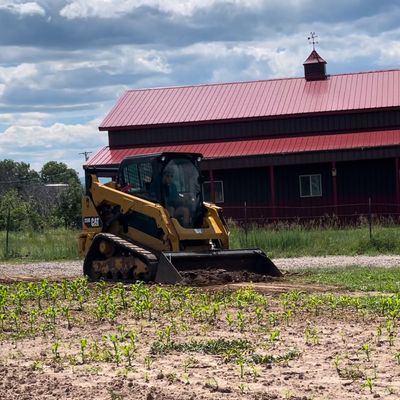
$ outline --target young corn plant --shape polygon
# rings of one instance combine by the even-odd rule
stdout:
[[[31,334],[33,334],[35,331],[35,325],[37,321],[38,317],[38,312],[36,309],[32,309],[29,311],[28,320]]]
[[[60,348],[60,343],[57,341],[55,341],[52,345],[51,350],[53,354],[54,358],[55,361],[59,361],[61,357],[60,358],[59,346]]]
[[[338,375],[340,375],[340,368],[339,368],[341,364],[342,360],[342,358],[337,354],[334,359],[334,363],[336,371],[337,371]]]
[[[273,329],[275,330],[271,330],[270,335],[270,341],[273,346],[277,343],[280,338],[280,335],[281,333],[279,329]]]
[[[81,354],[82,364],[85,364],[86,358],[86,349],[88,345],[88,340],[86,338],[82,338],[81,340],[80,338],[80,350]]]
[[[313,344],[314,345],[320,344],[319,343],[319,332],[317,327],[314,327],[309,324],[308,323],[304,333],[305,337],[305,343],[309,345]]]
[[[366,354],[367,359],[368,363],[370,360],[370,356],[371,348],[369,344],[368,343],[364,343],[364,345],[363,343],[360,349]]]
[[[383,325],[379,324],[376,330],[376,344],[379,345],[381,341],[382,333],[382,326]]]
[[[134,348],[131,343],[126,343],[121,346],[121,351],[122,353],[125,357],[128,363],[128,367],[132,367],[132,362],[134,350]]]
[[[119,340],[117,335],[110,335],[109,338],[112,343],[114,351],[114,359],[117,365],[118,366],[119,366],[120,360],[120,355],[119,346],[118,344]]]
[[[256,307],[255,310],[256,320],[258,325],[260,325],[262,324],[263,316],[264,316],[263,309],[260,307]]]
[[[69,306],[62,306],[61,308],[61,312],[64,317],[66,318],[67,322],[67,329],[70,330],[72,329],[71,316],[71,311]]]
[[[373,391],[374,379],[370,377],[367,377],[363,385],[363,387],[367,387],[372,395]]]
[[[150,370],[151,368],[151,364],[152,366],[153,361],[152,357],[148,356],[147,355],[144,359],[144,363],[146,368],[148,369],[146,370]]]
[[[239,330],[242,334],[244,332],[246,323],[246,320],[244,312],[240,311],[238,311],[237,315],[237,319]]]
[[[0,328],[3,332],[5,328],[5,326],[6,314],[3,312],[1,313],[0,314]]]
[[[232,327],[234,323],[234,319],[232,314],[228,312],[225,317],[225,319],[227,322],[230,329],[231,331],[232,329]]]
[[[394,345],[395,333],[395,327],[393,319],[387,319],[386,322],[386,329],[389,341],[389,345],[392,346]]]
[[[239,365],[240,374],[240,378],[242,379],[244,378],[245,370],[245,361],[243,357],[239,357],[237,361],[238,367]]]

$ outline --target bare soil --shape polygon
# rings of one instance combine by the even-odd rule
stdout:
[[[296,291],[318,294],[346,295],[334,288],[317,285],[289,284],[281,280],[262,277],[236,275],[216,280],[211,275],[196,285],[204,286],[194,290],[206,293],[216,290],[233,291],[250,286],[265,297],[268,303],[268,308],[261,322],[255,323],[254,307],[241,308],[234,305],[224,311],[216,321],[195,321],[172,315],[140,319],[134,318],[131,311],[121,312],[115,321],[98,321],[93,315],[94,300],[84,305],[82,312],[75,303],[72,312],[73,322],[70,330],[61,315],[57,317],[57,330],[55,334],[48,333],[15,337],[6,332],[0,336],[0,400],[24,399],[101,400],[144,399],[148,400],[241,399],[267,400],[278,399],[306,400],[317,399],[347,399],[351,400],[381,398],[392,400],[400,398],[400,362],[396,355],[400,354],[400,339],[397,334],[397,319],[394,336],[390,338],[385,330],[386,318],[372,313],[359,313],[352,309],[311,311],[301,308],[285,321],[285,311],[280,294]],[[226,360],[224,356],[192,352],[173,351],[153,355],[150,350],[161,329],[165,329],[175,319],[181,321],[173,330],[174,342],[185,343],[194,340],[222,339],[227,340],[245,340],[255,345],[257,353],[281,357],[284,361],[256,364],[246,361],[242,371],[238,360]],[[95,360],[81,360],[79,342],[86,337],[91,345],[118,331],[118,325],[138,333],[138,346],[131,367],[124,360],[119,363]],[[21,265],[0,265],[0,280],[13,287],[20,281],[28,281],[46,278],[55,279],[80,277],[81,263],[73,263]],[[247,322],[241,332],[237,327],[237,314],[243,311]],[[279,339],[272,343],[270,334],[275,330],[279,331]],[[233,325],[226,323],[227,313],[231,313],[235,320]],[[370,347],[369,358],[361,348],[368,343]],[[298,357],[284,357],[293,351],[298,352]],[[59,346],[57,358],[53,346],[57,342]],[[278,316],[278,321],[271,324],[271,317]],[[276,263],[281,269],[290,270],[294,260],[287,269]],[[352,260],[350,265],[358,264]]]

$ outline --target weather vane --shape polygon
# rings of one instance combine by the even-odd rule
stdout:
[[[316,32],[310,32],[310,36],[307,38],[309,42],[309,43],[313,45],[313,49],[315,52],[315,44],[318,44],[319,42],[314,40],[318,37],[315,33]]]

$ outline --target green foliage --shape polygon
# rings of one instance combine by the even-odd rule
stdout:
[[[43,183],[63,183],[68,184],[72,181],[75,183],[79,183],[79,178],[75,170],[69,168],[65,163],[53,161],[50,161],[44,164],[40,172],[40,176]]]
[[[4,185],[8,182],[15,184],[13,185],[20,183],[24,181],[39,181],[39,174],[35,171],[31,169],[29,164],[22,162],[16,162],[9,159],[4,160],[0,161],[0,182]]]
[[[10,223],[9,230],[13,231],[32,230],[40,230],[46,227],[58,227],[62,226],[73,227],[79,227],[81,219],[81,199],[83,191],[77,174],[75,170],[68,168],[66,164],[53,161],[46,163],[41,170],[40,174],[30,168],[29,164],[16,162],[11,160],[2,160],[0,164],[0,230],[6,229],[7,216],[10,215]],[[64,184],[68,186],[45,186],[48,184]]]
[[[81,200],[83,193],[83,189],[80,183],[75,181],[76,180],[70,179],[68,188],[63,191],[60,196],[59,204],[55,211],[55,216],[64,221],[65,225],[69,227],[79,227],[81,222]]]
[[[6,229],[8,216],[10,216],[10,224],[9,229],[14,231],[25,230],[31,228],[36,229],[40,224],[40,220],[34,209],[34,204],[29,201],[25,201],[18,193],[16,189],[12,189],[5,193],[0,199],[0,230]]]
[[[222,355],[229,359],[237,359],[240,355],[253,350],[253,346],[248,340],[240,340],[213,339],[205,341],[192,341],[188,343],[162,342],[158,341],[154,342],[151,348],[151,354],[164,354],[172,351],[183,352],[195,352],[214,355]]]

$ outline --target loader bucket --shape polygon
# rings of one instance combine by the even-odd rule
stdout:
[[[199,270],[224,270],[228,272],[243,271],[263,275],[281,278],[282,274],[272,261],[266,255],[261,249],[242,249],[240,250],[224,250],[200,253],[192,252],[164,252],[160,254],[158,266],[155,281],[161,283],[179,283],[182,279],[180,272]]]

